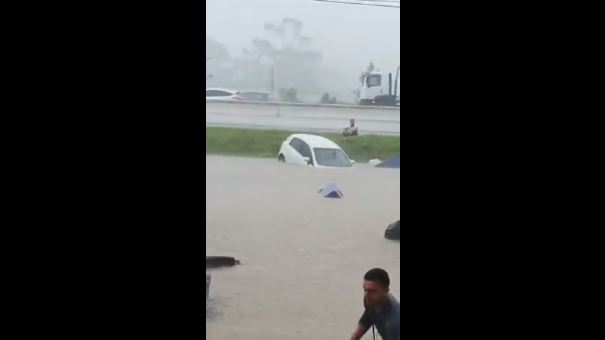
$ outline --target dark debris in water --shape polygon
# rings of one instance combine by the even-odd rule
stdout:
[[[231,266],[240,265],[240,261],[232,257],[224,256],[206,256],[206,268],[233,267]]]

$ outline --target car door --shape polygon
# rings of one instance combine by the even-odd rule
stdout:
[[[299,152],[303,158],[306,157],[308,157],[309,161],[309,163],[303,160],[305,163],[305,165],[309,165],[314,166],[314,159],[310,146],[305,142],[301,140],[300,150]]]

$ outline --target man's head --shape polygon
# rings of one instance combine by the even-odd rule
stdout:
[[[355,124],[355,120],[354,119],[350,119],[350,125],[352,128]]]
[[[364,293],[364,301],[370,306],[379,306],[384,304],[388,299],[390,280],[387,272],[380,268],[373,268],[367,272],[364,276],[364,281],[363,285]]]

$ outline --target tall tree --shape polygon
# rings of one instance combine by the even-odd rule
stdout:
[[[311,38],[303,35],[303,24],[298,19],[286,18],[278,23],[268,22],[264,26],[266,37],[254,39],[250,47],[243,50],[245,55],[260,63],[259,67],[274,70],[275,83],[279,87],[293,87],[303,90],[317,90],[320,64],[322,59],[321,53],[310,48]]]

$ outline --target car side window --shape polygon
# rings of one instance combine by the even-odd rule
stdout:
[[[313,165],[313,158],[312,156],[310,147],[303,141],[297,138],[293,138],[290,144],[302,157],[308,157],[310,161],[310,164]]]
[[[297,138],[293,138],[290,143],[290,144],[295,150],[301,154],[301,145],[302,141],[301,140]]]
[[[210,90],[206,91],[206,96],[212,97],[219,96],[220,96],[220,91],[214,90]]]
[[[303,157],[309,157],[312,161],[312,157],[310,147],[303,141],[301,141],[301,152],[300,152]]]
[[[206,96],[213,97],[219,97],[230,96],[231,94],[227,92],[223,91],[215,90],[207,90],[206,92]]]

